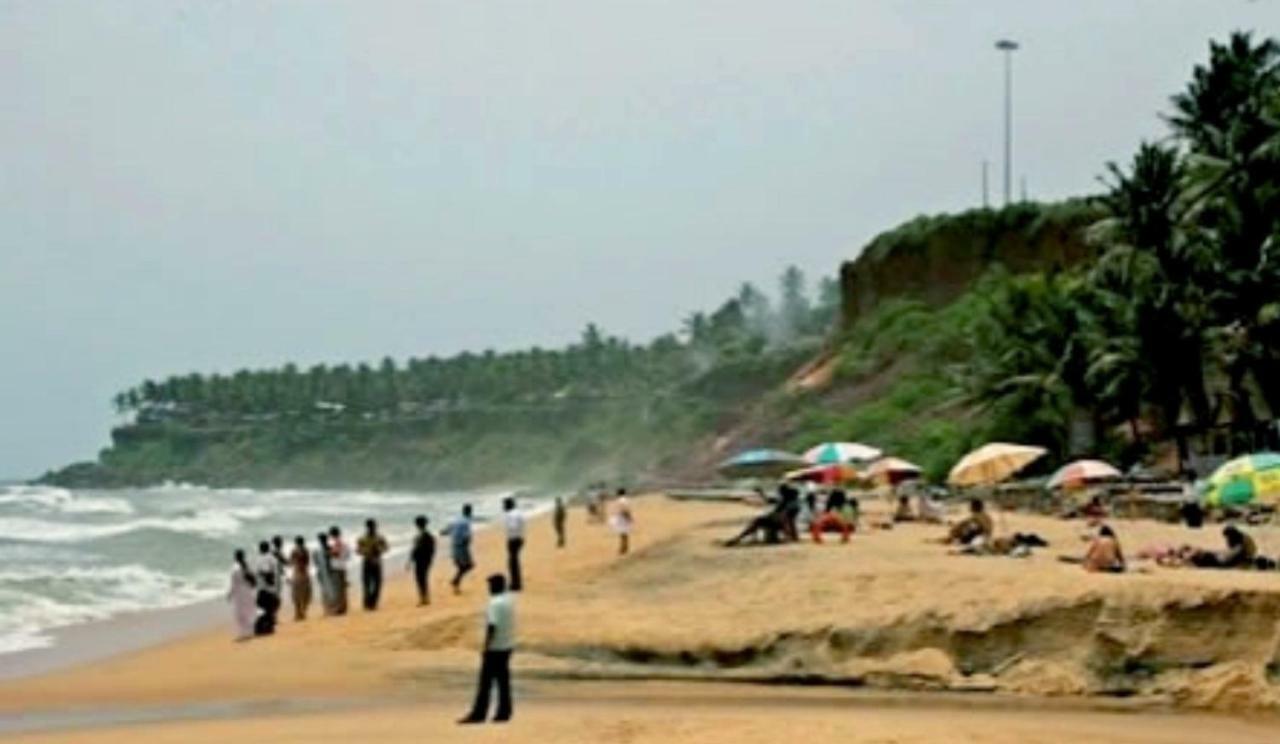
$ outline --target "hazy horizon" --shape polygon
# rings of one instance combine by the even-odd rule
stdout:
[[[1015,172],[1035,199],[1052,200],[1094,191],[1107,160],[1126,160],[1141,140],[1165,136],[1158,115],[1207,53],[1208,41],[1238,29],[1280,34],[1280,3],[1242,0],[1094,0],[1065,4],[929,2],[734,2],[564,3],[536,8],[513,3],[47,2],[0,0],[0,73],[7,99],[0,117],[0,336],[0,481],[95,456],[108,439],[111,395],[147,377],[299,363],[358,361],[569,343],[589,321],[637,341],[677,328],[685,314],[717,305],[746,280],[772,292],[778,272],[794,262],[812,279],[833,273],[876,233],[917,215],[979,207],[981,162],[990,160],[992,202],[1000,196],[1002,66],[992,42],[1007,35],[1023,44],[1015,59]]]

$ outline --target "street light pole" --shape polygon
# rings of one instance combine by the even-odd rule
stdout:
[[[1018,42],[1007,39],[997,41],[995,47],[1004,54],[1004,80],[1005,86],[1004,109],[1004,175],[1003,183],[1004,203],[1007,207],[1011,201],[1012,155],[1012,53],[1019,48]]]

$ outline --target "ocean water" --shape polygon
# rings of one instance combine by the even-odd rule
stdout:
[[[337,524],[345,535],[358,536],[366,518],[375,518],[394,549],[405,549],[413,533],[412,517],[425,513],[437,531],[458,512],[463,503],[473,503],[480,521],[498,514],[501,500],[512,491],[410,493],[362,491],[220,489],[182,484],[168,484],[151,488],[127,490],[71,490],[44,486],[0,485],[0,654],[52,645],[51,629],[131,612],[177,606],[221,596],[226,590],[233,552],[238,546],[255,555],[257,542],[278,533],[290,544],[294,535],[304,535],[312,548],[316,533]]]

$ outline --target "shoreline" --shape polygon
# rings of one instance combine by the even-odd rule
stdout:
[[[66,670],[145,650],[214,630],[221,625],[231,626],[230,609],[223,596],[215,596],[181,605],[134,610],[94,620],[49,628],[41,632],[53,638],[50,644],[0,654],[0,682],[15,680]],[[525,497],[535,505],[522,511],[531,523],[550,513],[552,496]],[[389,568],[397,565],[409,552],[410,545],[399,545],[388,551],[383,564]],[[353,600],[359,597],[359,559],[354,557],[349,572]],[[495,518],[474,523],[473,530],[477,536],[488,532],[501,523]],[[437,565],[448,560],[447,544],[437,549]],[[385,583],[388,589],[396,583],[397,577],[392,574]],[[290,609],[287,600],[281,608],[282,618]],[[448,539],[438,535],[437,539],[443,543]]]

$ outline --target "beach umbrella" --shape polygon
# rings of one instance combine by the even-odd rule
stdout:
[[[1090,483],[1120,479],[1123,475],[1118,469],[1103,461],[1087,459],[1071,462],[1058,469],[1046,484],[1047,489],[1064,488],[1079,488]]]
[[[920,467],[912,463],[896,457],[884,457],[873,463],[867,471],[867,476],[872,479],[892,484],[905,480],[919,477],[923,471]]]
[[[788,472],[784,475],[784,480],[791,481],[804,481],[828,485],[832,485],[852,482],[858,480],[860,476],[859,471],[851,465],[844,463],[825,465],[813,465]]]
[[[881,450],[871,446],[854,442],[826,442],[810,448],[804,454],[804,459],[810,464],[830,464],[850,462],[865,462],[879,458],[882,454]]]
[[[1216,507],[1242,505],[1255,502],[1261,502],[1280,505],[1280,453],[1263,452],[1236,458],[1222,465],[1207,480],[1204,488],[1205,504]]]
[[[768,478],[777,477],[797,468],[807,465],[803,457],[790,452],[768,449],[758,449],[742,452],[721,463],[717,469],[722,475],[731,478]]]
[[[952,469],[948,477],[948,483],[952,485],[967,486],[993,484],[1007,479],[1031,463],[1045,455],[1047,450],[1041,447],[999,442],[987,444],[965,455]]]

